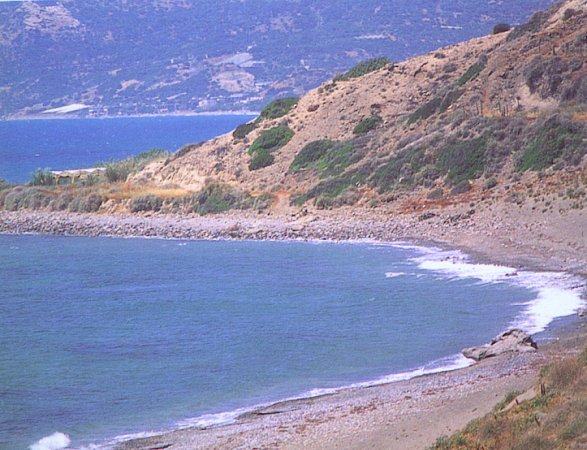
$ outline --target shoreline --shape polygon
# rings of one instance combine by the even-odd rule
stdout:
[[[175,429],[147,437],[131,439],[109,444],[119,449],[139,449],[165,446],[171,443],[173,448],[264,447],[295,448],[346,448],[391,446],[387,448],[419,448],[432,444],[437,437],[457,430],[474,418],[484,414],[510,391],[527,389],[531,385],[538,370],[553,354],[552,348],[560,344],[556,341],[543,346],[537,354],[499,357],[454,370],[416,376],[410,379],[359,387],[342,387],[326,395],[281,401],[265,406],[253,406],[235,418],[235,423],[215,426]],[[131,237],[174,239],[241,240],[277,240],[380,243],[404,241],[423,246],[462,251],[476,263],[498,264],[539,271],[560,269],[560,261],[541,260],[536,255],[520,252],[508,255],[508,261],[502,261],[493,253],[445,239],[437,240],[429,232],[425,239],[413,238],[415,233],[425,231],[419,222],[409,217],[380,221],[373,220],[365,222],[363,214],[343,221],[337,214],[325,214],[320,217],[278,217],[243,213],[201,217],[111,215],[28,212],[11,213],[2,211],[0,215],[0,234],[35,234],[77,236]],[[587,324],[571,317],[562,331],[569,334],[576,343],[565,351],[575,351],[587,332]],[[583,269],[570,272],[584,277]],[[422,420],[428,424],[424,433],[421,426]],[[393,443],[389,441],[391,432],[396,433]],[[577,268],[573,261],[566,269]],[[378,423],[375,430],[371,423]],[[445,428],[437,428],[440,422]]]
[[[88,119],[115,119],[136,118],[159,117],[181,117],[234,116],[258,116],[261,111],[243,110],[229,110],[227,111],[213,111],[203,112],[181,111],[173,113],[160,114],[154,113],[120,115],[80,116],[61,114],[38,114],[27,116],[9,116],[0,118],[0,121],[10,122],[11,121],[48,120]]]
[[[459,430],[470,421],[491,411],[493,406],[514,390],[526,391],[531,389],[542,366],[555,356],[575,353],[586,341],[587,323],[575,317],[563,317],[564,324],[551,332],[553,336],[534,354],[506,354],[476,362],[466,367],[419,375],[407,379],[366,386],[349,386],[311,396],[287,399],[218,414],[234,414],[227,423],[205,425],[187,424],[168,431],[122,436],[109,443],[107,447],[119,450],[141,450],[170,447],[182,449],[247,448],[325,449],[354,448],[420,449],[433,444],[436,438]],[[422,420],[428,428],[422,429]]]
[[[501,227],[495,228],[484,223],[446,224],[441,215],[436,222],[422,222],[415,215],[389,216],[384,212],[358,211],[342,208],[337,211],[324,211],[317,215],[264,215],[246,211],[241,211],[203,216],[195,214],[185,215],[113,213],[76,213],[20,210],[15,212],[0,210],[0,234],[34,234],[93,237],[151,238],[190,240],[221,240],[318,241],[333,242],[370,241],[379,243],[408,241],[413,244],[424,247],[438,247],[448,250],[459,250],[481,263],[486,263],[540,271],[552,271],[567,272],[587,279],[587,236],[585,246],[578,245],[573,240],[573,233],[583,235],[582,222],[569,231],[569,242],[556,241],[537,230],[528,230],[528,224],[522,224],[519,230],[514,230],[505,220]],[[587,224],[587,218],[582,220]]]

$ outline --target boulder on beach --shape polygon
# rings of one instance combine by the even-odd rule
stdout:
[[[465,357],[479,361],[483,359],[500,355],[504,353],[513,352],[519,353],[534,352],[537,350],[537,345],[533,340],[531,336],[519,329],[511,329],[501,334],[495,338],[488,344],[478,347],[466,348],[461,352]]]

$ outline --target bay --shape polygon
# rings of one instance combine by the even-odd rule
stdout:
[[[253,115],[206,115],[202,116],[178,116],[130,117],[95,119],[45,119],[0,121],[0,178],[15,183],[24,183],[30,180],[31,174],[38,169],[62,170],[66,169],[87,168],[104,161],[123,159],[151,149],[160,149],[175,151],[187,144],[205,141],[232,130],[237,126],[252,119]]]
[[[552,289],[560,280],[543,275],[519,273],[519,282],[510,282],[502,268],[465,263],[447,267],[447,253],[405,245],[345,244],[286,242],[181,241],[177,240],[94,238],[21,235],[0,235],[0,414],[0,448],[22,449],[57,431],[71,436],[73,447],[108,442],[117,435],[171,429],[185,423],[198,425],[220,423],[238,409],[353,384],[384,382],[413,373],[451,369],[466,364],[458,354],[463,347],[483,343],[514,323],[536,332],[536,323],[548,323],[553,317],[538,319],[542,279]],[[554,315],[570,314],[565,309]]]

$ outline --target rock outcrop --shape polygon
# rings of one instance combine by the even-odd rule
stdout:
[[[478,347],[466,348],[461,352],[465,357],[479,361],[483,359],[500,355],[506,353],[514,352],[518,353],[535,352],[537,349],[537,345],[533,340],[531,336],[519,329],[511,329],[501,334],[492,340],[491,343]]]

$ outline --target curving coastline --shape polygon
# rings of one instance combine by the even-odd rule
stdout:
[[[406,240],[417,243],[432,243],[443,246],[462,249],[479,261],[540,270],[564,271],[587,277],[587,237],[585,233],[587,217],[580,212],[564,216],[544,218],[522,213],[518,215],[482,215],[454,220],[455,214],[439,214],[430,220],[422,220],[415,214],[393,215],[383,210],[367,210],[348,208],[303,215],[262,215],[243,210],[208,216],[189,215],[85,214],[22,210],[14,212],[0,210],[0,233],[29,233],[84,236],[144,237],[175,239],[227,239],[284,240],[323,240],[334,241],[367,240],[385,242]]]
[[[463,427],[469,420],[484,414],[509,391],[526,389],[531,385],[538,370],[556,352],[574,352],[583,345],[586,325],[583,321],[572,321],[561,331],[562,340],[542,347],[538,354],[500,357],[453,371],[420,376],[407,380],[373,386],[352,387],[310,398],[286,401],[244,412],[233,424],[208,428],[205,423],[184,423],[187,428],[158,435],[112,443],[116,448],[129,449],[158,448],[173,444],[173,448],[264,447],[295,448],[356,448],[360,447],[421,448],[432,443],[437,437]],[[433,242],[464,249],[478,260],[544,270],[565,270],[578,274],[585,274],[585,259],[580,247],[566,245],[558,239],[537,241],[524,224],[517,227],[504,221],[496,231],[491,224],[481,220],[465,224],[423,222],[410,215],[390,218],[383,214],[359,211],[325,212],[317,216],[263,216],[241,213],[202,217],[61,214],[41,212],[0,212],[0,233],[35,233],[65,235],[130,237],[134,236],[185,239],[356,240]]]

